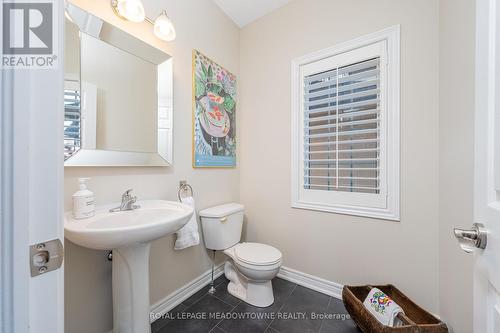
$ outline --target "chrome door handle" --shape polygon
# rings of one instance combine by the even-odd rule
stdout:
[[[460,247],[466,252],[469,253],[473,252],[475,248],[485,249],[487,244],[487,231],[482,223],[474,223],[471,230],[466,230],[462,229],[454,228],[454,236],[458,239]]]

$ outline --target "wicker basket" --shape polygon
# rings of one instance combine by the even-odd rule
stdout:
[[[414,303],[393,285],[388,285],[374,286],[382,291],[392,299],[404,310],[405,314],[399,314],[398,318],[403,322],[403,326],[397,327],[391,327],[383,325],[366,309],[363,303],[373,286],[365,285],[367,286],[344,286],[343,291],[343,302],[352,319],[364,333],[448,333],[448,328],[444,323]]]

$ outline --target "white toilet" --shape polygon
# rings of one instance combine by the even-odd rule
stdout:
[[[240,243],[242,230],[244,209],[243,204],[231,203],[205,209],[199,212],[201,219],[206,249],[215,250],[222,250],[231,259],[226,262],[224,270],[226,277],[231,281],[228,285],[228,293],[252,305],[259,307],[266,307],[272,305],[274,301],[273,291],[271,281],[278,273],[282,262],[282,253],[277,249],[268,245],[257,243]]]

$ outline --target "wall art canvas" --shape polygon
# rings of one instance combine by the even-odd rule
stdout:
[[[193,167],[236,167],[236,76],[196,50],[193,50],[193,147]]]

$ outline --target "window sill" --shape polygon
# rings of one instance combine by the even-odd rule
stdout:
[[[291,203],[292,208],[309,210],[323,212],[331,213],[354,216],[371,218],[375,219],[386,220],[396,222],[400,222],[400,216],[398,211],[391,210],[387,209],[371,208],[367,207],[359,207],[343,205],[331,205],[306,202],[296,201]]]

